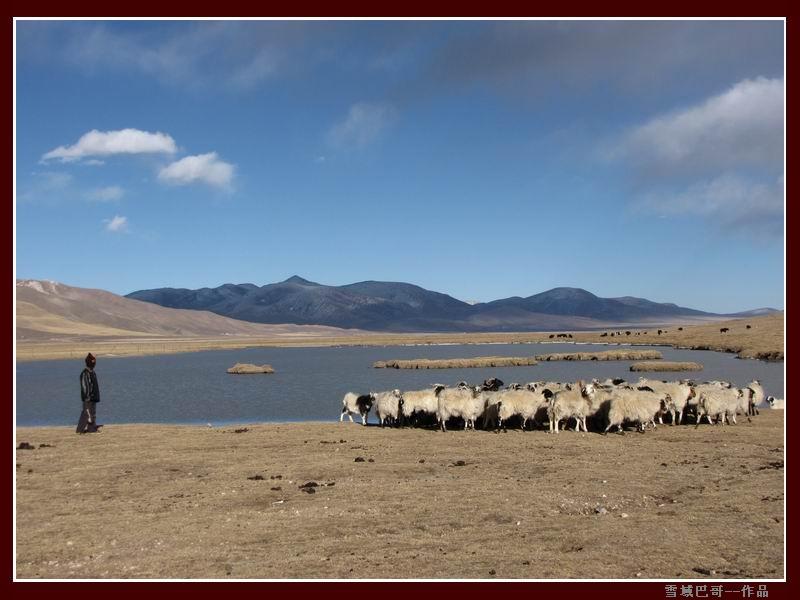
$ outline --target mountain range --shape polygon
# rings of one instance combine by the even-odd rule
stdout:
[[[218,315],[207,311],[172,309],[123,297],[104,290],[73,287],[58,282],[42,280],[16,280],[16,336],[18,341],[33,341],[93,337],[98,338],[115,337],[144,339],[164,337],[215,337],[226,336],[275,337],[292,336],[296,337],[339,336],[351,333],[329,327],[286,324],[270,324],[250,323]]]
[[[378,331],[414,332],[483,331],[537,331],[561,329],[591,329],[615,326],[641,324],[651,325],[755,316],[776,311],[768,308],[723,315],[635,297],[601,298],[581,288],[560,287],[527,297],[512,297],[485,303],[469,304],[442,293],[431,291],[409,283],[369,281],[339,286],[322,285],[294,275],[282,282],[259,286],[249,283],[197,289],[165,288],[135,291],[125,297],[170,308],[208,311],[237,320],[273,324],[320,325]]]

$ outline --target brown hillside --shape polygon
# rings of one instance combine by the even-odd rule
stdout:
[[[337,336],[348,335],[345,330],[322,326],[276,325],[258,324],[235,320],[209,312],[166,308],[150,303],[130,299],[102,290],[72,287],[55,282],[28,280],[19,280],[16,287],[17,342],[60,340],[76,337],[145,337],[162,336],[179,337],[238,336],[269,337],[287,334]]]

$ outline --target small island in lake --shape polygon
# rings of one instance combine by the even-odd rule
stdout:
[[[232,374],[271,374],[275,372],[271,365],[266,364],[260,366],[247,363],[236,363],[232,368],[227,369],[227,373]]]

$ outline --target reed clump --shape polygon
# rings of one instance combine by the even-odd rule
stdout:
[[[540,355],[536,355],[535,358],[540,361],[553,361],[557,360],[574,361],[610,361],[633,360],[656,360],[662,358],[661,352],[652,350],[609,350],[611,351],[594,352],[556,353]]]
[[[373,368],[418,369],[470,368],[493,367],[530,366],[537,364],[537,360],[532,357],[505,357],[491,356],[485,357],[442,359],[416,359],[398,360],[378,361],[373,364]]]
[[[630,371],[636,372],[645,371],[653,371],[657,372],[672,371],[702,371],[704,366],[699,363],[693,362],[665,361],[642,361],[634,363],[630,366]]]

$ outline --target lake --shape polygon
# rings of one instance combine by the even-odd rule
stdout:
[[[97,415],[99,423],[161,423],[214,424],[338,420],[343,396],[347,391],[364,392],[398,388],[402,390],[422,389],[434,383],[453,385],[462,379],[475,384],[493,376],[507,383],[542,380],[571,381],[594,378],[621,377],[633,382],[640,376],[667,379],[727,380],[739,386],[760,378],[766,394],[784,398],[784,363],[737,359],[735,355],[708,351],[677,350],[669,347],[639,346],[635,348],[659,350],[667,361],[696,361],[705,366],[703,372],[669,373],[633,373],[628,370],[632,361],[554,361],[527,367],[421,370],[373,369],[376,360],[492,356],[524,356],[554,352],[601,351],[625,346],[582,344],[539,343],[327,348],[259,348],[138,357],[99,357],[96,369],[102,396]],[[16,365],[16,422],[18,426],[75,425],[81,409],[78,377],[84,365],[81,360],[21,362]],[[272,365],[277,372],[272,375],[228,375],[225,370],[237,362]]]

